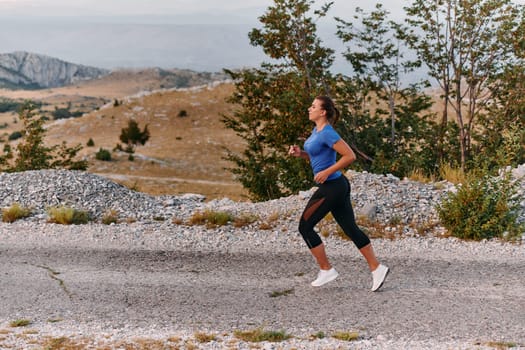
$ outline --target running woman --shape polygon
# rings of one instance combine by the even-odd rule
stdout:
[[[371,290],[375,292],[382,286],[390,269],[379,263],[373,250],[370,239],[357,225],[350,199],[350,185],[348,179],[343,175],[342,170],[356,160],[355,153],[333,128],[339,117],[339,113],[330,97],[325,96],[317,96],[309,108],[309,120],[316,124],[309,138],[304,142],[304,151],[297,145],[290,146],[289,155],[296,157],[300,157],[310,162],[318,188],[314,193],[307,204],[301,216],[299,224],[299,231],[317,262],[320,269],[317,277],[311,284],[316,287],[321,286],[338,278],[338,273],[330,263],[326,254],[324,244],[314,228],[330,211],[345,234],[350,237],[368,263],[373,279]],[[337,161],[337,154],[341,155]]]

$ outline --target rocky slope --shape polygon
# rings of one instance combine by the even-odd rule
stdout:
[[[58,87],[71,84],[79,81],[97,78],[109,74],[108,70],[65,62],[59,59],[43,55],[21,51],[13,53],[0,54],[0,87],[15,88],[47,88]]]

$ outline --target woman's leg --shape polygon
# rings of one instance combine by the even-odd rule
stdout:
[[[330,263],[326,254],[325,248],[323,243],[315,247],[310,249],[310,250],[316,260],[321,270],[330,270],[332,267]]]
[[[345,178],[347,185],[344,196],[340,205],[336,205],[332,211],[332,215],[343,231],[349,238],[351,238],[368,264],[370,271],[372,271],[373,279],[372,291],[378,290],[382,285],[389,271],[389,269],[385,266],[380,264],[376,256],[369,238],[358,226],[356,222],[354,213],[350,199],[350,185],[347,179]]]
[[[324,190],[320,188],[316,191],[307,204],[305,209],[302,214],[299,225],[299,231],[317,262],[320,269],[317,279],[312,282],[312,286],[320,286],[332,281],[338,277],[338,273],[331,265],[326,254],[325,247],[320,237],[314,228],[319,221],[323,219],[330,210],[331,206],[329,198],[326,198]]]

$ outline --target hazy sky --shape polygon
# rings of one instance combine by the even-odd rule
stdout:
[[[256,65],[267,59],[260,48],[251,46],[248,37],[249,30],[261,26],[258,19],[268,7],[274,4],[274,0],[0,0],[0,53],[27,51],[56,57],[70,62],[110,69],[126,67],[145,67],[180,68],[209,71],[220,71],[224,68],[237,68]],[[326,21],[336,16],[350,21],[358,6],[370,11],[377,1],[363,0],[334,0],[334,4],[319,31],[325,45],[340,52],[343,44],[335,37],[336,25]],[[382,0],[384,8],[390,11],[392,19],[399,20],[403,17],[403,6],[410,4],[412,0]],[[348,63],[339,55],[336,61],[339,71],[346,69]],[[314,2],[313,8],[317,9],[328,1],[323,0]],[[525,4],[525,0],[514,0],[520,4]]]
[[[0,0],[0,15],[6,16],[111,16],[178,15],[208,14],[217,16],[228,16],[251,17],[255,20],[269,6],[273,4],[273,0],[225,0],[221,1],[215,0]],[[339,14],[352,13],[356,6],[365,8],[376,2],[364,0],[336,0],[330,12]],[[395,10],[408,2],[405,0],[389,0],[384,2],[384,7]],[[320,6],[327,1],[315,1],[316,6]]]

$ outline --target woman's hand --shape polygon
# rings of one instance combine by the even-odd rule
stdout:
[[[289,147],[288,154],[293,156],[296,157],[301,157],[302,153],[302,152],[301,148],[297,145],[292,145]]]
[[[314,180],[315,182],[321,184],[325,182],[331,173],[330,171],[324,170],[322,171],[321,171],[316,174],[315,173]]]

